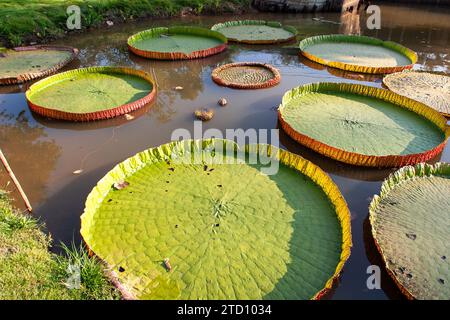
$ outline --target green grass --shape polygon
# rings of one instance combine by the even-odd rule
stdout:
[[[0,39],[8,46],[16,46],[32,39],[37,41],[60,36],[64,34],[67,19],[66,8],[71,5],[77,5],[81,7],[82,21],[82,28],[94,27],[109,19],[116,20],[126,20],[152,16],[157,17],[178,15],[184,7],[191,7],[197,15],[206,12],[220,12],[249,7],[251,0],[229,0],[225,1],[217,0],[75,0],[71,1],[55,0],[2,0],[0,8]]]
[[[33,217],[16,212],[11,206],[4,191],[0,191],[0,300],[11,299],[15,300],[47,299],[81,300],[86,299],[119,299],[120,295],[110,283],[104,273],[104,267],[95,259],[89,257],[85,249],[73,245],[69,247],[63,246],[63,255],[57,255],[50,252],[51,238],[41,231],[41,225]],[[70,277],[77,268],[81,277]]]

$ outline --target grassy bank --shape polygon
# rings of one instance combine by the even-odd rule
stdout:
[[[40,227],[36,220],[28,216],[22,215],[12,208],[5,193],[0,190],[0,300],[9,299],[109,299],[117,299],[121,297],[110,283],[104,274],[102,265],[94,259],[90,258],[85,250],[78,248],[64,248],[65,255],[58,255],[48,252],[51,244],[51,239],[41,231]],[[73,277],[77,268],[79,271],[80,277]]]
[[[81,25],[83,29],[100,26],[109,20],[117,22],[146,17],[162,17],[175,16],[184,13],[200,14],[205,13],[238,12],[250,7],[251,0],[130,0],[75,0],[71,1],[57,0],[2,0],[0,8],[0,38],[5,46],[17,46],[31,41],[42,42],[49,39],[61,36],[67,31],[66,22],[68,16],[66,12],[68,5],[78,5],[81,10]]]

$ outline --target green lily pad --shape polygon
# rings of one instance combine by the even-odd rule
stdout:
[[[174,27],[166,28],[163,27],[159,28],[155,28],[143,31],[131,36],[128,40],[129,49],[136,54],[144,57],[156,59],[168,59],[172,60],[183,59],[188,59],[204,57],[218,53],[226,49],[227,40],[222,34],[204,28],[192,27]]]
[[[0,84],[8,84],[19,83],[49,74],[61,68],[73,59],[77,53],[76,49],[65,47],[38,46],[34,47],[27,47],[4,51],[0,57]]]
[[[267,146],[249,146],[241,153],[233,142],[222,140],[174,142],[142,152],[118,165],[99,181],[88,197],[82,218],[81,234],[92,251],[116,271],[121,283],[138,299],[304,299],[317,298],[331,288],[333,281],[339,274],[350,253],[351,241],[349,211],[337,187],[323,171],[308,161],[296,155]],[[276,175],[267,175],[262,170],[269,158],[280,166]],[[127,187],[119,190],[113,188],[114,183],[127,181]],[[238,155],[246,156],[245,160]]]
[[[400,71],[407,68],[411,68],[413,64],[417,62],[417,57],[416,53],[409,49],[391,41],[383,41],[379,39],[364,36],[350,35],[336,35],[324,35],[307,38],[301,41],[299,46],[303,55],[316,62],[333,67],[350,71],[369,73],[390,73]]]
[[[421,164],[414,167],[404,167],[389,177],[383,184],[380,196],[375,196],[370,206],[370,220],[372,228],[372,233],[389,272],[401,289],[409,298],[422,299],[435,299],[450,300],[450,269],[449,265],[450,253],[450,163],[439,163],[435,165]]]
[[[27,99],[32,110],[47,116],[70,120],[83,120],[85,115],[90,115],[92,120],[110,117],[128,112],[143,106],[151,100],[155,92],[155,88],[149,75],[143,72],[126,68],[100,67],[93,67],[69,71],[42,80],[30,87],[26,94]]]
[[[278,22],[255,20],[245,20],[243,21],[231,21],[214,25],[211,30],[217,31],[225,35],[228,39],[230,41],[252,44],[266,44],[286,42],[295,39],[298,31],[293,27],[287,26],[283,26]]]
[[[423,103],[435,109],[447,117],[450,117],[450,77],[442,74],[438,74],[423,72],[417,72],[408,71],[391,74],[387,76],[383,79],[383,84],[392,91]]]
[[[326,83],[319,83],[298,87],[286,93],[279,111],[280,118],[283,127],[289,135],[299,142],[319,152],[345,162],[362,165],[399,165],[397,156],[410,157],[409,161],[419,162],[428,156],[436,155],[435,148],[441,151],[448,138],[445,127],[445,119],[432,109],[384,90],[366,86],[350,84]],[[428,118],[422,115],[429,112]],[[413,155],[420,155],[415,160]],[[391,157],[391,161],[383,157]],[[422,114],[418,110],[423,110]]]

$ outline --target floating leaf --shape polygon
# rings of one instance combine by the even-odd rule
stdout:
[[[90,67],[81,69],[72,70],[49,77],[34,84],[27,90],[26,97],[31,110],[43,116],[70,121],[89,121],[110,118],[128,113],[141,108],[152,101],[156,95],[156,90],[151,76],[143,71],[121,67]]]
[[[395,167],[427,161],[438,155],[444,148],[450,135],[450,129],[446,127],[446,119],[437,112],[427,106],[385,90],[363,85],[340,83],[318,83],[301,86],[288,91],[284,96],[278,112],[281,126],[286,133],[295,140],[317,152],[336,160],[355,165],[378,167]]]
[[[88,196],[84,213],[81,219],[81,234],[90,249],[110,266],[122,266],[126,271],[118,275],[121,283],[140,299],[302,299],[319,298],[332,287],[333,281],[340,273],[350,253],[351,240],[349,211],[343,198],[333,181],[318,167],[297,155],[266,145],[251,145],[242,150],[233,142],[224,140],[199,140],[174,142],[144,151],[118,165],[101,180]],[[274,175],[260,174],[269,158],[278,169]],[[130,183],[125,192],[115,192],[110,185],[125,180]],[[180,155],[180,162],[167,164],[165,158],[171,158],[173,151]],[[242,153],[246,162],[237,154]]]
[[[240,89],[259,89],[271,87],[277,85],[281,80],[281,76],[278,70],[271,65],[252,62],[244,62],[242,63],[233,63],[224,65],[217,68],[212,72],[212,77],[213,81],[220,85]]]
[[[391,41],[385,41],[375,38],[365,36],[333,34],[335,35],[323,35],[307,38],[301,41],[299,45],[302,54],[309,59],[315,62],[335,68],[356,72],[380,74],[381,73],[391,73],[409,69],[417,62],[417,54],[413,51],[409,49]]]
[[[411,71],[395,73],[387,76],[382,80],[384,85],[394,92],[401,95],[423,103],[433,108],[447,117],[450,117],[450,77],[446,75],[423,72]]]
[[[226,50],[227,46],[227,39],[220,33],[203,28],[195,27],[186,27],[178,26],[169,28],[163,27],[150,29],[138,33],[132,36],[128,40],[128,46],[129,50],[136,54],[147,58],[165,60],[173,60],[201,58],[216,54]]]
[[[245,20],[243,21],[231,21],[217,24],[212,27],[212,30],[217,31],[225,35],[229,41],[251,44],[271,44],[287,42],[295,39],[297,34],[296,28],[289,26],[282,26],[280,22],[276,22],[257,20]]]
[[[75,59],[78,54],[78,50],[74,48],[62,46],[50,46],[38,45],[40,46],[20,47],[10,50],[2,51],[2,55],[0,63],[0,85],[7,85],[21,83],[50,75],[63,67]]]
[[[450,287],[442,285],[450,282],[450,271],[448,263],[442,256],[450,251],[450,163],[439,163],[435,165],[422,164],[413,167],[406,166],[389,176],[383,183],[380,195],[375,196],[370,205],[370,221],[376,245],[386,264],[386,268],[404,294],[409,298],[430,300],[431,299],[450,300]]]

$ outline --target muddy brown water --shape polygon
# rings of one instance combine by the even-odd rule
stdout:
[[[70,123],[42,118],[29,111],[23,93],[29,85],[0,87],[0,145],[34,206],[34,214],[42,220],[57,243],[79,242],[80,217],[87,195],[99,179],[117,163],[142,150],[169,142],[173,129],[184,128],[193,131],[193,111],[200,107],[210,107],[215,109],[215,118],[204,125],[203,129],[216,128],[224,132],[226,128],[259,129],[273,129],[278,127],[276,109],[284,92],[293,87],[310,82],[329,81],[358,83],[381,87],[381,77],[347,73],[327,68],[298,57],[298,52],[294,45],[276,46],[253,46],[233,45],[224,53],[201,60],[174,62],[161,62],[142,59],[129,53],[126,47],[126,40],[129,35],[150,27],[168,25],[194,25],[209,26],[236,17],[222,16],[218,17],[191,17],[168,20],[150,20],[107,28],[69,37],[55,42],[80,48],[80,58],[65,69],[98,65],[124,65],[156,73],[160,89],[157,101],[132,115],[136,117],[131,122],[123,118],[84,124]],[[259,14],[255,16],[239,16],[239,19],[251,18],[276,20],[298,27],[301,38],[321,34],[354,32],[360,30],[362,34],[399,42],[418,52],[419,61],[415,68],[430,71],[450,72],[450,7],[381,5],[382,25],[381,30],[366,30],[365,16],[342,19],[338,13],[295,14]],[[381,290],[369,290],[365,284],[369,275],[365,271],[371,265],[383,265],[374,246],[368,222],[368,205],[373,195],[379,192],[382,181],[392,171],[348,166],[325,158],[297,144],[280,131],[280,142],[282,146],[311,160],[328,172],[339,187],[347,201],[352,214],[353,250],[341,277],[328,299],[400,299],[401,295],[382,267]],[[243,91],[220,87],[212,82],[210,75],[213,68],[226,62],[254,61],[272,64],[282,72],[281,84],[271,89]],[[23,209],[23,205],[2,168],[0,172],[0,187],[11,191],[17,206]],[[450,161],[450,146],[434,161]],[[216,104],[220,97],[228,98],[228,106],[221,108]],[[83,168],[83,173],[77,176],[71,172]],[[184,86],[182,91],[172,90],[176,86]]]

